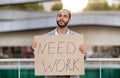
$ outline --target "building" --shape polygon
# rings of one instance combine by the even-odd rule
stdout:
[[[3,46],[24,46],[30,47],[32,43],[32,41],[35,35],[39,35],[44,34],[50,31],[54,28],[56,27],[56,12],[38,12],[14,10],[1,10],[0,13],[1,13],[0,18],[1,18],[0,27],[0,37],[1,35],[0,42],[1,42],[0,44],[1,48]],[[120,16],[119,12],[109,11],[104,11],[99,12],[84,12],[77,14],[72,14],[72,19],[69,25],[70,29],[71,29],[81,34],[84,34],[85,40],[86,45],[89,46],[107,46],[105,47],[112,46],[120,46],[120,35],[119,37],[120,29],[120,24],[119,19],[120,21]]]

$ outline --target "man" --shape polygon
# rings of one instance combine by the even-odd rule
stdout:
[[[78,34],[76,32],[69,30],[67,24],[68,26],[68,24],[71,19],[71,14],[68,10],[64,9],[63,9],[58,12],[56,21],[58,26],[56,27],[57,28],[52,31],[46,34],[51,35],[63,35],[74,34]],[[79,76],[47,76],[47,78],[79,78]],[[86,53],[86,49],[84,45],[80,45],[80,48],[79,48],[82,53],[85,54]],[[33,41],[32,47],[34,50],[37,45],[35,41]]]

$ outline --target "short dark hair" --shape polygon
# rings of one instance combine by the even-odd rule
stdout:
[[[66,9],[61,9],[67,11],[69,14],[69,18],[71,18],[71,12],[70,11]]]

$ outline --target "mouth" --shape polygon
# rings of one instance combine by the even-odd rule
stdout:
[[[61,24],[65,22],[60,21],[59,23],[61,23]]]
[[[66,25],[66,23],[64,21],[60,20],[58,21],[57,22],[58,26],[61,27],[65,27]]]
[[[63,21],[57,21],[61,24],[63,24],[65,22]]]

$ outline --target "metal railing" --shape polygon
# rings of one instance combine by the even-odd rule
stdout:
[[[100,76],[99,78],[102,78],[102,67],[107,68],[113,67],[113,65],[106,65],[102,66],[102,62],[120,62],[120,58],[89,58],[85,61],[92,62],[97,62],[95,61],[99,62],[99,66]],[[117,63],[116,68],[120,68],[120,65],[118,64]],[[87,67],[87,66],[86,65],[86,67]],[[92,67],[92,66],[91,65],[91,67]]]
[[[120,68],[120,64],[119,66],[120,62],[120,58],[87,58],[85,62],[85,67],[86,68],[98,68],[100,73],[98,74],[100,74],[99,78],[102,78],[102,72],[101,74],[102,70],[101,72],[102,68],[110,68],[108,67]],[[13,67],[16,68],[18,69],[18,78],[20,78],[20,74],[21,68],[34,68],[34,63],[33,65],[34,59],[0,59],[0,63],[4,63],[8,62],[9,63],[16,62],[17,64]],[[106,64],[104,64],[104,62],[117,62],[117,64],[116,65],[112,65],[114,63],[109,64],[111,65]],[[32,62],[30,65],[26,64],[28,65],[23,65],[22,62]],[[0,65],[0,69],[6,69],[6,66],[2,67],[2,65]],[[11,68],[12,68],[13,65],[12,65],[10,66],[8,67]],[[87,63],[88,61],[88,64],[86,64]],[[93,62],[95,63],[90,63]],[[102,63],[103,62],[103,65]]]

